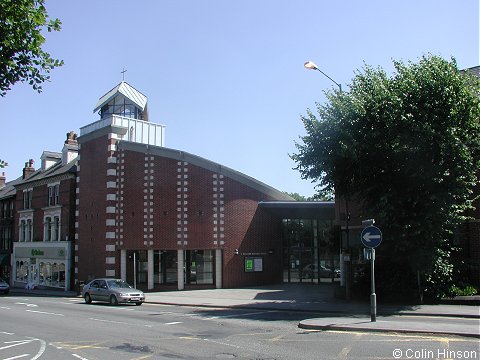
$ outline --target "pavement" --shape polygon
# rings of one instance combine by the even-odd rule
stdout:
[[[461,298],[457,305],[453,300],[447,304],[429,305],[396,305],[380,303],[381,295],[377,294],[377,314],[375,323],[371,321],[370,306],[369,301],[348,301],[334,298],[334,285],[328,284],[313,285],[297,284],[281,284],[277,285],[234,289],[214,289],[150,292],[146,292],[146,302],[158,304],[215,308],[249,309],[299,312],[305,314],[305,319],[300,321],[298,327],[313,330],[326,330],[372,332],[414,333],[464,336],[480,338],[480,309],[479,305],[480,296]],[[11,289],[11,295],[62,296],[77,297],[77,293],[71,292],[39,290]],[[308,319],[309,315],[316,316]]]

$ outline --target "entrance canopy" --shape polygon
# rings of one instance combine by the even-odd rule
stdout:
[[[331,202],[309,201],[305,202],[297,201],[263,201],[259,203],[259,207],[264,209],[284,219],[312,219],[335,220],[335,203]]]

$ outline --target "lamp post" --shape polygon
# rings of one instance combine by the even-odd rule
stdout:
[[[340,264],[341,276],[340,285],[346,287],[346,297],[348,301],[350,298],[350,283],[348,278],[350,269],[350,267],[345,268],[344,263],[344,259],[343,248],[341,244],[340,253]],[[318,67],[315,63],[311,61],[304,62],[304,67],[309,70],[317,70],[336,85],[337,85],[341,94],[342,91],[342,86],[337,82],[321,70]],[[345,224],[347,249],[349,250],[349,222],[350,218],[348,202],[348,194],[345,194]],[[348,254],[349,258],[349,262],[351,261],[350,254]]]
[[[321,70],[318,67],[315,63],[311,61],[308,61],[304,63],[304,67],[307,69],[312,70],[316,70],[318,71],[330,80],[339,87],[340,92],[342,92],[342,86]]]

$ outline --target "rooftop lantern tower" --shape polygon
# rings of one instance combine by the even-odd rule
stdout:
[[[121,82],[121,83],[112,89],[100,98],[95,107],[94,112],[98,112],[102,120],[103,119],[114,115],[146,121],[148,121],[147,101],[147,97],[124,81]]]
[[[109,127],[112,132],[116,134],[116,139],[120,140],[152,145],[157,146],[164,146],[165,140],[165,126],[150,122],[147,107],[147,97],[139,91],[124,81],[122,81],[99,99],[93,111],[100,115],[100,119],[92,123],[85,126],[80,129],[80,137],[84,136],[105,128]]]

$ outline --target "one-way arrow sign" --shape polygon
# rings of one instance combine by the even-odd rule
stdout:
[[[362,244],[366,247],[373,248],[377,247],[381,242],[382,240],[382,234],[379,228],[374,226],[369,226],[365,228],[364,228],[361,234],[361,240]]]

